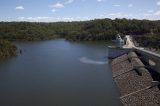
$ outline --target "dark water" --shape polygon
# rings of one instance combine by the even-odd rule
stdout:
[[[21,56],[20,54],[15,58],[10,59],[0,62],[0,106],[117,106],[121,105],[119,99],[119,95],[116,87],[113,81],[111,71],[107,63],[108,61],[106,57],[107,55],[107,49],[105,44],[95,43],[86,43],[82,42],[76,43],[66,41],[62,39],[45,41],[33,42],[16,42],[17,46],[23,50]]]

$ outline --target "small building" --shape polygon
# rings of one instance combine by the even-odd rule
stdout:
[[[119,34],[116,36],[116,47],[121,48],[123,48],[124,45],[124,41]]]

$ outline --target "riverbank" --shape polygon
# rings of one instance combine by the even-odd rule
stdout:
[[[17,47],[12,43],[6,40],[0,40],[0,58],[3,59],[1,58],[6,58],[16,56],[17,51]]]

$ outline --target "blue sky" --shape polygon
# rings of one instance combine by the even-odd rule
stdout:
[[[0,0],[0,21],[29,21],[34,22],[32,21],[39,22],[46,22],[67,21],[80,21],[94,19],[109,18],[113,19],[116,18],[125,18],[132,19],[134,18],[139,19],[160,20],[160,0]]]

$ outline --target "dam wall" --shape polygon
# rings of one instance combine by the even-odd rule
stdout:
[[[159,73],[160,73],[160,55],[158,54],[156,54],[152,52],[146,51],[148,50],[143,50],[136,48],[135,47],[135,51],[139,56],[140,58],[141,56],[141,60],[145,62],[146,65],[150,66],[150,68],[151,68]]]
[[[160,79],[159,69],[157,65],[160,59],[155,56],[152,55],[154,54],[146,53],[140,50],[136,50],[135,48],[131,49],[111,48],[109,48],[109,53],[110,63],[112,70],[112,74],[115,82],[119,90],[120,94],[120,99],[124,106],[160,106],[160,88],[159,83]]]

